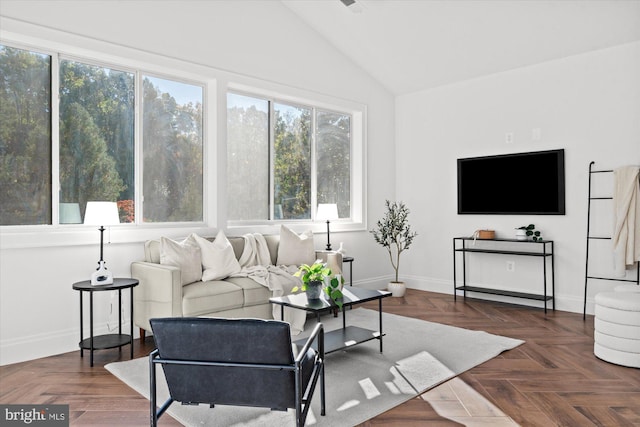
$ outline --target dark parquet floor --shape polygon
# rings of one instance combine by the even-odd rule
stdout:
[[[486,301],[458,298],[456,302],[452,296],[409,289],[404,298],[386,298],[382,306],[385,312],[523,339],[526,343],[464,373],[458,377],[522,426],[640,426],[640,369],[617,366],[597,359],[593,354],[593,315],[583,321],[581,314],[550,310],[545,316],[543,310]],[[81,359],[78,351],[0,367],[0,404],[69,404],[71,425],[110,426],[148,426],[148,401],[106,371],[103,366],[109,362],[129,359],[129,350],[126,346],[122,351],[115,349],[96,351],[94,368],[89,367],[88,353]],[[361,426],[455,426],[460,424],[438,415],[428,402],[420,398],[415,398],[366,422]],[[153,346],[153,338],[147,338],[144,343],[135,342],[135,357],[148,355]],[[175,426],[180,424],[165,414],[161,419],[160,426]],[[378,309],[376,303],[369,308]]]

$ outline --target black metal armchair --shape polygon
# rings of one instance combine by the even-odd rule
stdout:
[[[157,348],[149,355],[151,425],[155,427],[159,418],[175,400],[184,404],[208,404],[213,408],[215,404],[262,407],[278,410],[296,409],[296,425],[303,427],[317,382],[320,378],[321,415],[325,415],[324,358],[324,331],[321,323],[317,325],[303,347],[294,354],[288,323],[275,320],[204,318],[188,318],[158,318],[150,320]],[[171,397],[158,409],[156,394],[156,364],[162,364]],[[312,347],[314,340],[318,346]]]

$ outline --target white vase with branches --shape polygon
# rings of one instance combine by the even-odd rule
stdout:
[[[376,242],[387,249],[391,264],[395,272],[395,280],[389,283],[389,289],[394,296],[403,296],[405,292],[406,288],[405,284],[399,280],[399,270],[401,253],[409,248],[417,234],[416,232],[412,232],[408,220],[409,210],[403,202],[391,202],[386,199],[386,212],[383,218],[377,222],[376,229],[370,231],[373,235]]]

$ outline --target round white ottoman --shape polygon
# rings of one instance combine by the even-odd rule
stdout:
[[[612,292],[600,292],[595,297],[595,320],[594,343],[594,354],[601,359],[619,365],[640,368],[640,292],[636,292],[631,288]]]

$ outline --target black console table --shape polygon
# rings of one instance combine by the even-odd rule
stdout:
[[[465,298],[467,291],[543,301],[545,314],[547,311],[547,301],[552,301],[552,310],[555,310],[554,254],[553,241],[549,240],[539,242],[508,239],[475,240],[471,237],[455,237],[453,241],[453,275],[454,299],[456,299],[458,290],[462,290]],[[505,254],[518,256],[541,257],[543,264],[543,290],[542,294],[527,293],[476,286],[466,286],[466,260],[465,253]],[[456,271],[456,258],[458,253],[462,253],[462,286],[457,286]],[[551,294],[547,290],[547,259],[551,264]],[[481,243],[479,248],[469,244],[470,241]],[[480,242],[497,242],[496,244],[486,245]]]
[[[73,283],[72,288],[80,292],[80,340],[79,344],[81,357],[83,357],[83,350],[88,349],[90,352],[90,366],[93,366],[93,351],[99,349],[119,348],[126,344],[130,344],[130,356],[133,360],[133,287],[137,286],[139,282],[135,279],[123,278],[114,278],[112,284],[92,286],[90,280]],[[94,292],[105,291],[113,291],[118,290],[118,333],[94,336],[93,305],[93,296]],[[130,304],[130,315],[131,321],[130,334],[122,334],[122,290],[129,288],[131,293]],[[83,324],[83,292],[89,292],[90,312],[90,334],[89,338],[84,339]]]

